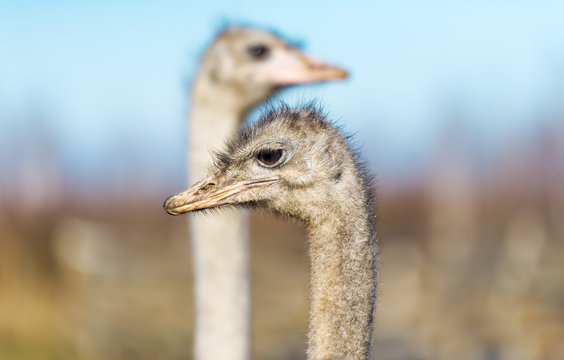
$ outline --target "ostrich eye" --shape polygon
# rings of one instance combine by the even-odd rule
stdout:
[[[266,45],[260,44],[255,44],[257,45],[252,45],[247,48],[247,52],[252,58],[257,59],[261,59],[265,58],[268,54],[270,50]]]
[[[281,149],[273,149],[271,150],[261,150],[256,156],[257,159],[260,165],[264,167],[271,168],[281,164],[285,157],[285,152]]]

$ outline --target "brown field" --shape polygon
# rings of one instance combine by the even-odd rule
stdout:
[[[517,175],[509,182],[507,177],[491,178],[477,185],[459,167],[453,172],[446,166],[434,176],[402,188],[381,187],[378,198],[378,230],[380,238],[380,271],[374,354],[374,359],[466,359],[557,360],[564,358],[564,260],[563,194],[560,185],[534,187]],[[192,323],[192,298],[190,252],[185,218],[167,216],[160,207],[161,196],[137,199],[134,203],[96,196],[77,198],[70,191],[51,202],[25,208],[13,206],[17,201],[7,193],[0,216],[0,359],[191,359]],[[304,359],[307,328],[308,294],[307,236],[301,224],[262,213],[252,212],[252,248],[254,359]]]

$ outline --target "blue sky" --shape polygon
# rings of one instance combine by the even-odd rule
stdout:
[[[495,146],[503,137],[516,136],[535,127],[544,114],[564,102],[564,1],[526,1],[420,2],[416,1],[378,2],[358,1],[336,2],[310,1],[287,1],[276,3],[257,1],[161,1],[157,2],[115,1],[0,1],[0,119],[0,142],[24,141],[27,131],[41,121],[41,128],[52,135],[64,170],[69,173],[96,174],[112,164],[113,154],[123,151],[140,159],[139,167],[147,166],[166,173],[182,174],[187,103],[187,85],[196,69],[198,56],[217,30],[227,22],[246,23],[275,28],[293,40],[303,41],[305,50],[317,57],[345,66],[353,76],[346,82],[295,88],[284,92],[280,97],[292,103],[305,98],[318,98],[349,132],[356,132],[366,158],[386,172],[410,168],[430,152],[441,128],[452,112],[460,114],[476,146]]]

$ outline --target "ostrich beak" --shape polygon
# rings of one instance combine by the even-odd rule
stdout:
[[[347,78],[347,71],[339,67],[322,62],[304,53],[297,49],[290,48],[288,49],[274,49],[271,55],[271,60],[256,68],[255,73],[258,77],[265,81],[284,86],[291,85],[320,82]]]
[[[179,215],[187,212],[217,207],[224,205],[235,204],[237,201],[231,201],[233,196],[249,190],[263,187],[271,185],[277,182],[279,178],[262,179],[238,182],[222,187],[217,186],[212,178],[207,178],[189,187],[187,190],[169,197],[164,201],[163,206],[169,215]]]
[[[299,54],[304,65],[304,75],[301,82],[298,80],[296,83],[316,82],[332,80],[345,79],[348,77],[347,71],[339,67],[325,63],[312,57],[302,53]]]

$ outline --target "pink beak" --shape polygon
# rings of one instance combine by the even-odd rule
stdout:
[[[289,85],[320,82],[330,80],[345,79],[348,73],[343,69],[334,65],[330,65],[313,58],[294,48],[288,48],[286,49],[275,49],[272,53],[270,59],[257,69],[256,76],[262,80],[281,85]]]

